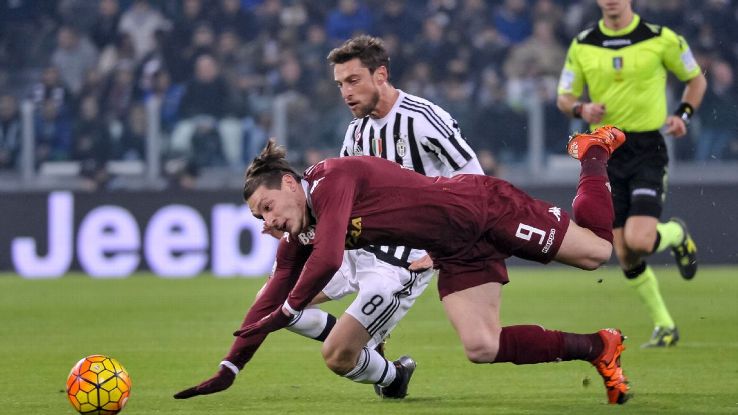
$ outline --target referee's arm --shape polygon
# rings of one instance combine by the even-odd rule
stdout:
[[[707,82],[703,72],[686,82],[686,86],[683,92],[681,102],[690,106],[689,111],[686,115],[680,114],[673,114],[668,116],[666,122],[666,129],[665,133],[674,137],[680,137],[685,135],[687,130],[687,122],[692,113],[698,108],[701,103],[707,87]],[[683,112],[678,109],[677,112]]]

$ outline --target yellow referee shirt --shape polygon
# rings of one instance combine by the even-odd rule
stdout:
[[[569,94],[580,97],[586,84],[592,102],[604,103],[606,112],[601,124],[589,126],[593,128],[606,124],[613,124],[628,132],[641,132],[661,129],[667,115],[665,90],[668,70],[681,81],[685,82],[699,75],[701,70],[684,39],[668,28],[641,21],[639,15],[635,15],[632,23],[618,32],[606,28],[602,19],[596,26],[582,32],[571,42],[558,87],[558,94]]]

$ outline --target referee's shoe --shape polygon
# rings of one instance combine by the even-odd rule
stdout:
[[[672,247],[672,254],[674,257],[682,278],[689,280],[693,278],[697,271],[697,256],[696,258],[697,248],[695,242],[689,233],[686,224],[680,219],[675,217],[670,219],[670,221],[678,224],[683,229],[683,240],[677,245]]]

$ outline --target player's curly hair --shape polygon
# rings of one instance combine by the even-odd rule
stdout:
[[[245,183],[243,193],[244,200],[247,201],[262,184],[268,189],[280,189],[282,178],[285,174],[289,174],[299,181],[300,177],[290,165],[286,158],[286,149],[282,146],[277,145],[273,138],[270,138],[261,153],[256,157],[248,168],[245,175]]]
[[[363,66],[367,67],[372,74],[380,66],[385,66],[389,75],[390,59],[383,42],[381,38],[365,35],[361,35],[345,41],[340,47],[335,48],[328,54],[327,59],[332,65],[344,63],[349,61],[355,58],[359,58]]]

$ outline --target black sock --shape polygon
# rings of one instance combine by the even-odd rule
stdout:
[[[634,279],[641,275],[646,269],[647,265],[645,261],[643,261],[643,262],[630,270],[623,270],[624,274],[627,279]]]
[[[332,329],[335,325],[337,320],[336,319],[332,314],[328,314],[328,316],[326,326],[318,337],[314,339],[323,342],[327,337]]]

